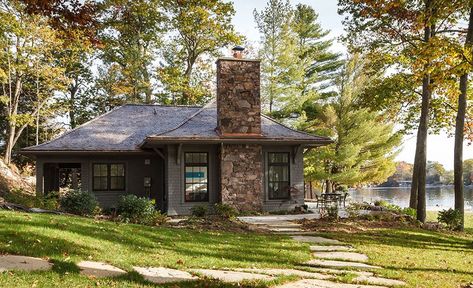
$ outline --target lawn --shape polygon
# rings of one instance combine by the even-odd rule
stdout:
[[[385,267],[378,273],[387,277],[401,279],[407,282],[409,287],[459,287],[473,281],[473,214],[469,213],[466,218],[465,233],[441,232],[428,231],[414,228],[374,229],[356,233],[332,232],[323,234],[352,244],[360,251],[368,255],[372,264],[379,265]],[[429,212],[428,217],[431,221],[436,220],[436,212]]]
[[[79,275],[76,263],[82,260],[104,261],[128,271],[134,266],[163,266],[180,269],[193,268],[256,267],[291,267],[310,258],[307,245],[300,244],[292,241],[287,237],[252,233],[202,232],[179,228],[153,227],[129,224],[121,224],[78,217],[0,211],[0,253],[18,254],[51,259],[55,264],[53,271],[47,272],[25,273],[18,272],[10,273],[0,273],[0,287],[31,287],[33,283],[38,287],[50,287],[52,282],[58,287],[88,287],[97,285],[103,287],[155,287],[134,273],[116,279],[96,280]],[[218,282],[201,281],[191,287],[238,287]],[[252,287],[266,287],[272,283],[248,283]]]

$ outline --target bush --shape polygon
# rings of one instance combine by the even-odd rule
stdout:
[[[417,213],[416,209],[408,207],[401,209],[401,213],[412,217],[415,218]]]
[[[461,227],[462,216],[461,211],[450,208],[451,209],[439,211],[438,216],[438,220],[440,223],[444,223],[447,227],[448,229],[453,230],[459,230]]]
[[[86,191],[76,190],[70,190],[64,195],[60,198],[60,208],[64,211],[73,214],[84,216],[90,216],[95,215],[100,212],[100,208],[98,208],[98,203],[96,199],[95,195]]]
[[[135,195],[131,194],[130,195],[122,196],[119,200],[117,207],[117,213],[119,216],[121,221],[129,223],[135,223],[146,224],[146,225],[150,222],[150,218],[152,218],[155,211],[155,201],[149,199],[145,197],[139,197]]]
[[[59,208],[58,197],[58,193],[54,193],[52,192],[45,196],[39,195],[35,196],[27,193],[20,189],[13,189],[10,193],[6,193],[4,197],[5,201],[8,202],[21,205],[30,208],[39,208],[49,210],[56,210]]]
[[[218,216],[229,219],[236,217],[238,215],[238,211],[234,208],[231,206],[227,204],[218,203],[214,205],[215,214]]]
[[[198,217],[205,217],[203,216],[207,215],[208,210],[207,206],[203,205],[195,205],[197,206],[193,206],[190,210],[192,215]]]
[[[331,205],[333,206],[329,206],[324,209],[321,210],[321,217],[322,219],[326,219],[332,221],[336,221],[339,219],[338,210],[338,206],[336,205]]]

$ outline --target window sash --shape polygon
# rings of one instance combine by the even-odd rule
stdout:
[[[185,202],[209,202],[209,169],[208,152],[185,152],[184,157],[184,197]]]
[[[268,200],[281,200],[290,198],[290,153],[286,152],[269,152],[268,155],[268,161],[267,165],[268,169],[267,182]]]
[[[93,180],[92,187],[94,191],[124,191],[126,188],[126,169],[124,163],[93,163]]]

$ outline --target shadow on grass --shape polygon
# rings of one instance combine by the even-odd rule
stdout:
[[[157,254],[164,255],[169,251],[176,257],[181,257],[189,260],[206,257],[208,262],[222,261],[238,263],[245,262],[249,265],[258,262],[270,263],[274,265],[296,264],[303,252],[300,245],[283,239],[285,237],[264,235],[253,233],[244,234],[220,232],[197,232],[192,230],[161,227],[150,227],[139,225],[121,224],[78,217],[16,213],[6,216],[0,225],[0,243],[11,241],[10,246],[0,246],[0,250],[9,253],[41,257],[54,257],[61,258],[65,253],[83,258],[91,255],[95,255],[104,260],[103,254],[111,253],[104,248],[104,244],[119,250],[126,257],[127,253],[138,258],[140,263],[154,263],[148,256]]]

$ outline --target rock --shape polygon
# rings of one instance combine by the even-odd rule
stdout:
[[[15,255],[0,255],[0,272],[15,270],[26,271],[42,271],[51,269],[53,264],[46,260],[39,258],[25,256]]]
[[[352,268],[376,269],[380,269],[382,267],[370,265],[368,264],[356,262],[343,261],[327,260],[321,260],[316,259],[306,262],[306,264],[311,266],[328,267]]]
[[[234,269],[237,271],[256,273],[262,274],[275,275],[293,275],[305,278],[326,279],[330,279],[334,278],[333,276],[315,272],[311,272],[293,269],[262,269],[254,268],[248,269],[242,268],[244,269]]]
[[[305,279],[294,282],[286,283],[286,284],[278,286],[275,287],[278,288],[383,288],[383,286],[360,285],[356,284],[347,284],[328,281],[324,280],[312,279]]]
[[[127,272],[121,269],[111,265],[102,262],[88,261],[82,261],[77,264],[77,265],[80,269],[80,274],[99,278],[102,277],[109,277],[118,276],[124,274],[128,273]]]
[[[33,186],[20,175],[17,168],[13,165],[9,166],[4,163],[2,159],[0,159],[0,194],[11,192],[14,189],[21,189],[28,194],[31,195],[33,194]]]
[[[345,252],[336,251],[332,252],[317,252],[313,254],[316,258],[327,259],[331,259],[349,261],[360,262],[364,262],[368,261],[368,257],[364,254],[352,252]]]
[[[360,282],[367,283],[373,285],[396,286],[402,286],[406,285],[406,283],[402,281],[398,280],[384,278],[380,277],[368,276],[359,276],[353,279],[354,282]]]
[[[237,106],[240,108],[245,108],[250,109],[252,107],[250,103],[246,100],[239,100],[241,101],[237,101]]]
[[[315,252],[320,252],[324,251],[328,252],[335,251],[351,251],[355,250],[353,248],[349,246],[345,246],[333,245],[332,246],[328,245],[323,245],[319,246],[310,246],[310,251]]]
[[[196,280],[199,278],[194,276],[187,272],[179,270],[161,267],[132,267],[136,272],[143,276],[143,278],[149,281],[157,284],[161,284],[173,282],[179,282]]]
[[[359,271],[352,270],[336,269],[326,268],[310,267],[310,271],[314,271],[327,274],[332,274],[336,275],[343,274],[348,274],[348,273],[360,276],[373,276],[374,274],[373,272]]]
[[[424,229],[428,230],[432,230],[435,231],[443,229],[444,227],[441,223],[435,222],[424,222],[421,227]]]
[[[192,272],[198,273],[206,276],[212,278],[220,280],[226,282],[240,282],[244,280],[264,280],[268,281],[274,279],[274,277],[267,275],[251,273],[233,271],[221,270],[199,269],[193,269]]]
[[[320,244],[341,244],[343,243],[339,241],[334,239],[330,239],[322,237],[314,236],[299,236],[295,235],[297,236],[292,236],[293,240],[301,242],[315,243]]]

